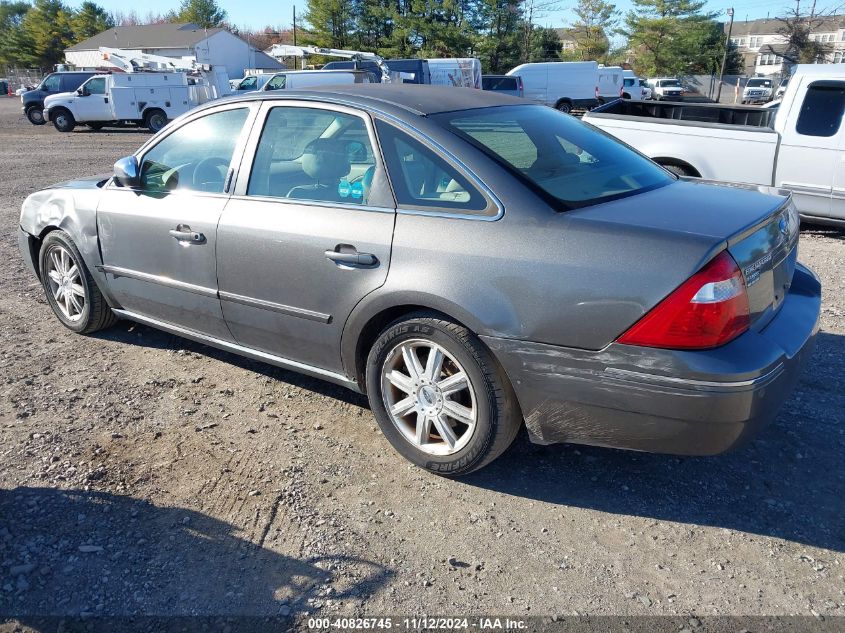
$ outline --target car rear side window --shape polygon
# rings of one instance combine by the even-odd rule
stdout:
[[[368,203],[377,168],[367,128],[362,117],[335,111],[313,108],[278,106],[269,112],[258,144],[246,195],[363,205]]]
[[[507,76],[503,77],[491,77],[482,77],[482,87],[484,90],[501,91],[513,91],[517,90],[517,85],[516,78]]]
[[[235,148],[249,112],[248,108],[238,108],[215,112],[186,123],[162,139],[143,156],[141,163],[141,185],[143,190],[154,193],[163,193],[175,190],[188,190],[212,193],[224,193],[225,181]]]
[[[421,142],[391,125],[378,120],[376,125],[396,198],[399,206],[406,209],[441,210],[482,215],[492,210],[489,200],[475,187],[470,184],[469,180],[463,173]]]
[[[556,207],[572,208],[631,195],[675,182],[663,169],[606,134],[552,109],[533,105],[518,105],[444,113],[436,117],[444,126],[482,150],[515,174]]]
[[[823,81],[810,84],[803,102],[796,125],[796,133],[808,136],[829,137],[836,135],[840,128],[845,110],[845,82],[839,82]]]

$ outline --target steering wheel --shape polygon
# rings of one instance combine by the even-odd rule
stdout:
[[[209,157],[201,160],[194,169],[192,181],[194,190],[217,192],[222,192],[225,181],[226,174],[229,166],[229,161],[218,157]]]

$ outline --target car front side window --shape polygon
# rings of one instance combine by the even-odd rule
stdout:
[[[275,90],[284,89],[286,86],[286,75],[277,75],[272,78],[268,81],[266,86],[266,90]]]
[[[103,76],[89,80],[85,85],[85,90],[87,93],[92,95],[97,94],[105,94],[105,84],[106,80]]]
[[[60,87],[61,75],[51,75],[43,81],[40,89],[49,92],[58,92]]]
[[[361,205],[367,205],[377,168],[367,128],[363,119],[356,115],[316,108],[279,106],[270,110],[260,137],[247,189],[247,195]]]
[[[153,193],[164,193],[176,190],[187,190],[211,193],[223,193],[227,174],[233,154],[249,112],[249,108],[238,108],[216,112],[188,122],[168,135],[146,153],[141,161],[140,169],[142,190]]]

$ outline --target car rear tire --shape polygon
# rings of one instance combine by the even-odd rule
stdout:
[[[47,302],[61,323],[76,333],[87,334],[109,327],[115,323],[117,319],[94,281],[75,244],[65,231],[57,230],[48,234],[43,241],[39,254],[39,268],[41,281],[45,291]]]
[[[165,113],[160,110],[153,110],[146,115],[145,120],[145,125],[151,132],[156,133],[165,127],[168,121]]]
[[[446,476],[464,475],[490,463],[511,445],[521,425],[521,417],[515,396],[507,376],[481,341],[466,328],[430,311],[410,314],[387,326],[373,345],[367,359],[366,382],[371,408],[384,435],[399,453],[414,464],[434,473]]]
[[[34,125],[44,125],[46,122],[43,113],[43,109],[34,105],[26,110],[26,116],[30,123]]]
[[[71,132],[74,130],[76,123],[74,117],[69,110],[62,108],[53,113],[52,119],[55,129],[60,132],[67,133]]]

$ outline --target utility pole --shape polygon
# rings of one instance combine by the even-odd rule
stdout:
[[[296,8],[294,4],[293,9],[293,44],[295,47],[297,43],[296,32]],[[294,70],[298,69],[297,68],[297,64],[296,57],[294,57]]]
[[[728,8],[727,13],[729,17],[729,25],[721,67],[719,77],[719,81],[717,89],[716,102],[719,103],[721,94],[723,75],[724,75],[727,57],[730,45],[730,40],[734,15],[734,8]]]

